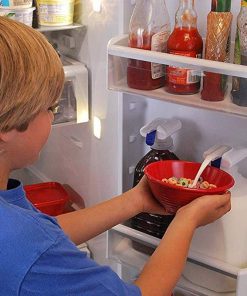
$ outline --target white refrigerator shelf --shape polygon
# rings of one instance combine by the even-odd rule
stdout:
[[[54,26],[41,26],[41,24],[38,28],[34,28],[38,31],[41,32],[60,31],[67,30],[80,29],[84,27],[84,25],[75,23],[70,25]]]
[[[133,48],[128,47],[128,35],[124,35],[112,38],[108,44],[108,88],[112,90],[138,95],[184,105],[211,110],[233,114],[246,117],[247,115],[247,107],[238,106],[232,103],[230,91],[231,89],[231,82],[228,83],[228,90],[223,101],[214,102],[202,100],[199,93],[192,95],[174,95],[166,92],[164,88],[165,87],[150,91],[139,90],[128,87],[126,78],[127,68],[127,62],[129,58],[162,64],[182,67],[186,68],[195,69],[202,72],[205,71],[225,74],[229,76],[234,76],[247,78],[247,68],[246,66],[207,60],[181,56],[158,52]]]
[[[198,69],[202,71],[206,71],[240,77],[247,78],[247,73],[246,66],[214,61],[203,59],[199,59],[188,57],[158,52],[147,50],[132,48],[127,46],[128,42],[128,35],[123,35],[111,39],[108,44],[108,54],[114,56],[125,58],[129,58],[162,64],[176,66],[193,69]]]

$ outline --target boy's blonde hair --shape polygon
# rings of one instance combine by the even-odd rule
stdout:
[[[58,55],[52,46],[43,35],[30,27],[18,22],[16,22],[4,17],[0,17],[0,132],[7,132],[13,129],[23,131],[27,128],[29,123],[38,113],[51,107],[59,98],[63,89],[64,79],[64,73],[62,64]]]

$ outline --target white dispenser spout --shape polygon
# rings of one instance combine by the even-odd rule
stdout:
[[[239,163],[247,157],[247,148],[245,147],[236,147],[238,148],[233,148],[227,152],[222,156],[221,164],[221,168],[226,171],[234,177],[235,183],[234,187],[231,189],[232,195],[232,196],[236,198],[240,198],[243,197],[245,201],[246,200],[247,190],[247,180],[245,176],[239,171]]]
[[[211,162],[217,159],[222,156],[225,152],[229,150],[230,148],[229,146],[221,145],[220,146],[216,145],[217,146],[214,146],[205,152],[204,155],[205,158],[198,171],[195,177],[193,183],[189,186],[193,189],[196,185],[200,177],[204,170],[208,165]]]
[[[225,155],[227,152],[228,151],[232,149],[230,146],[224,145],[215,145],[213,146],[203,153],[203,159],[210,158],[210,161],[216,160],[218,158],[223,156],[221,155]]]
[[[224,154],[221,161],[221,167],[224,169],[229,169],[231,168],[247,157],[247,148],[243,147],[239,147],[237,148],[233,148]]]
[[[169,149],[173,146],[173,139],[172,141],[171,135],[178,131],[182,126],[181,121],[177,119],[172,119],[156,118],[151,122],[144,126],[140,129],[140,134],[144,137],[148,138],[146,137],[152,136],[152,140],[147,143],[152,148],[160,150]]]

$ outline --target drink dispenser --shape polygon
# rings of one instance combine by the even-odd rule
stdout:
[[[140,134],[146,138],[146,144],[151,148],[149,152],[138,162],[135,169],[133,187],[140,181],[144,174],[144,169],[146,165],[153,162],[161,160],[165,160],[178,159],[178,157],[172,152],[173,148],[173,140],[171,136],[180,129],[182,125],[180,121],[176,119],[169,119],[157,118],[140,129]],[[162,237],[165,231],[172,220],[174,216],[167,216],[144,213],[141,213],[131,219],[131,224],[132,228],[136,229],[154,236],[160,238]]]
[[[231,211],[221,218],[213,223],[203,227],[198,228],[193,238],[191,246],[191,251],[196,252],[204,256],[227,263],[238,268],[240,268],[247,265],[247,254],[246,250],[247,240],[247,197],[247,169],[246,167],[247,147],[239,147],[237,148],[231,148],[230,150],[223,154],[221,161],[220,168],[232,175],[235,181],[235,185],[231,190]],[[203,270],[203,268],[198,265],[192,269],[185,269],[184,274],[186,278],[194,283],[206,288],[209,286],[222,293],[232,291],[232,282],[231,278],[221,276],[221,279],[215,278],[215,272],[208,270]],[[202,271],[205,276],[198,278]]]

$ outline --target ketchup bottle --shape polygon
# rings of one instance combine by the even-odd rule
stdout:
[[[168,53],[172,54],[198,58],[202,58],[203,43],[202,39],[197,29],[197,16],[196,12],[194,8],[194,0],[180,0],[180,5],[176,13],[175,27],[173,31],[168,40],[167,47]],[[200,84],[201,78],[197,71],[183,68],[168,66],[167,68],[166,91],[170,93],[179,94],[193,94],[199,92],[200,88]]]
[[[170,32],[170,21],[165,2],[165,0],[137,0],[130,22],[129,29],[129,47],[162,52],[166,52],[167,46],[167,42]],[[128,63],[127,72],[127,83],[129,87],[142,90],[152,90],[163,86],[165,79],[165,66],[160,64],[147,62],[133,59],[130,59]]]

